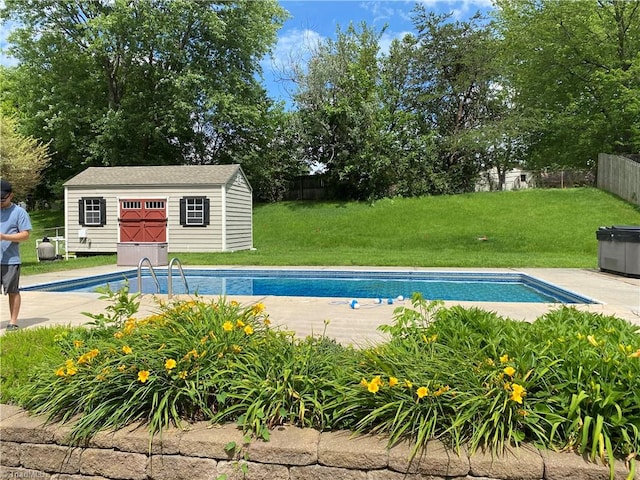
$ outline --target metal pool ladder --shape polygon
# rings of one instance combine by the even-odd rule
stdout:
[[[181,262],[178,258],[175,257],[170,260],[167,270],[168,286],[168,298],[173,297],[172,274],[173,266],[175,263],[177,267],[185,286],[186,293],[189,294],[189,289],[186,277],[183,270]],[[138,292],[142,293],[142,267],[144,263],[148,263],[149,272],[155,283],[156,287],[156,293],[160,293],[160,285],[150,260],[148,257],[143,257],[139,262],[137,272],[138,288]]]
[[[177,267],[185,286],[185,290],[188,295],[189,293],[189,289],[186,277],[183,270],[182,265],[180,261],[177,257],[173,257],[170,261],[168,267],[167,275],[168,279],[168,298],[171,298],[173,296],[172,279],[172,274],[173,266],[175,263]]]
[[[146,262],[148,265],[150,274],[155,282],[157,291],[156,293],[160,293],[160,287],[159,282],[156,275],[151,262],[148,257],[143,257],[139,262],[137,272],[138,288],[138,292],[142,295],[142,278],[141,274],[142,266]]]

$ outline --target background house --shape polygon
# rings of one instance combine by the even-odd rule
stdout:
[[[119,252],[118,246],[137,243],[166,243],[168,252],[224,252],[253,248],[252,209],[252,189],[239,165],[177,165],[172,166],[91,167],[65,182],[65,224],[67,252],[78,256]]]
[[[499,178],[497,169],[495,167],[481,173],[476,183],[475,191],[516,190],[535,187],[535,180],[532,172],[526,171],[518,168],[507,171],[505,175],[505,180],[501,189],[499,183]]]

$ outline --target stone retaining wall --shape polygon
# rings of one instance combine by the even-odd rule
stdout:
[[[608,480],[610,470],[603,465],[591,463],[573,453],[542,452],[526,445],[495,458],[488,453],[478,452],[470,456],[464,451],[459,455],[445,448],[440,441],[432,441],[418,458],[409,464],[410,444],[401,443],[389,449],[384,438],[373,436],[354,437],[348,432],[322,432],[288,426],[274,429],[269,442],[255,440],[245,443],[241,432],[233,425],[212,426],[205,422],[189,424],[182,429],[169,429],[151,440],[145,428],[141,426],[127,428],[113,433],[100,433],[82,447],[70,445],[67,439],[70,427],[57,424],[46,425],[42,418],[31,416],[15,406],[0,405],[0,479],[24,478],[66,480],[216,480],[220,478],[256,480],[493,480]],[[616,462],[616,480],[624,480],[630,474],[622,462]],[[236,450],[229,451],[230,442],[235,442]],[[640,480],[640,473],[636,473],[634,480]]]

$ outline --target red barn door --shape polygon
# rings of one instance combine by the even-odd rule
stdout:
[[[166,206],[166,201],[163,199],[122,199],[120,202],[120,242],[166,242],[166,227],[167,223]]]

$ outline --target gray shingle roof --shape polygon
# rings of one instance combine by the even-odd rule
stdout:
[[[160,185],[164,186],[195,185],[220,185],[225,184],[239,171],[240,165],[179,165],[157,166],[131,166],[109,167],[90,167],[67,181],[63,186],[102,186],[106,187],[123,186],[141,186]]]

